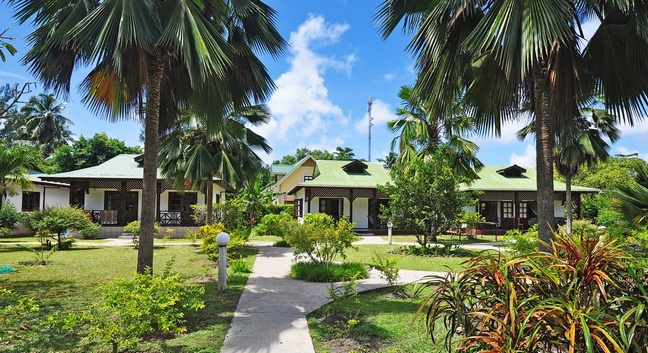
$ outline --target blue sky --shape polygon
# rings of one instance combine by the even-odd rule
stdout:
[[[414,83],[413,58],[405,50],[409,38],[399,32],[383,42],[372,18],[380,0],[353,1],[349,0],[306,1],[302,0],[266,0],[279,13],[278,28],[291,47],[277,60],[264,56],[264,61],[276,83],[277,89],[267,103],[273,115],[271,123],[256,130],[267,138],[274,150],[271,155],[259,154],[268,163],[300,148],[335,150],[336,145],[353,147],[357,158],[368,158],[367,100],[373,98],[372,115],[373,119],[371,153],[372,161],[388,153],[393,136],[387,130],[385,122],[395,118],[395,109],[401,104],[397,94],[401,86]],[[81,70],[75,74],[71,93],[64,114],[75,123],[71,129],[76,135],[89,137],[100,131],[123,140],[130,145],[139,144],[140,125],[130,121],[111,122],[90,112],[82,105],[77,85],[87,72]],[[531,139],[521,142],[516,139],[515,132],[526,123],[522,118],[519,123],[505,126],[500,138],[471,137],[480,147],[479,157],[486,165],[508,165],[514,163],[531,167],[535,166],[535,142]],[[34,80],[19,63],[27,49],[24,38],[32,30],[28,26],[18,27],[8,15],[10,11],[3,2],[0,6],[0,29],[11,27],[8,32],[18,53],[0,65],[0,84],[30,81]],[[644,141],[648,133],[648,120],[631,127],[622,125],[623,138],[611,147],[610,154],[638,152],[643,159],[648,160],[648,144]],[[34,94],[42,93],[42,87],[38,86]]]

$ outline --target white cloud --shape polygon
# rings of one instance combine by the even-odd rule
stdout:
[[[373,126],[379,126],[383,125],[388,121],[396,119],[397,117],[388,103],[375,99],[377,100],[373,100],[372,106],[372,110]],[[365,113],[362,119],[361,119],[355,123],[355,130],[359,133],[368,134],[368,113]]]
[[[1,71],[0,69],[0,76],[3,76],[8,77],[12,79],[16,79],[20,81],[27,81],[29,80],[27,77],[17,74],[5,71]]]
[[[388,82],[389,82],[393,81],[396,77],[397,76],[393,73],[387,73],[383,75],[383,79]]]
[[[501,127],[501,136],[497,137],[491,136],[483,136],[479,135],[475,136],[468,136],[471,140],[479,145],[484,145],[490,142],[498,144],[517,144],[521,142],[517,137],[517,132],[521,129],[529,124],[530,120],[529,116],[520,116],[518,119],[511,121],[504,122]],[[524,141],[534,141],[534,135],[528,135]]]
[[[511,165],[516,164],[520,166],[526,167],[535,168],[536,164],[536,151],[533,145],[527,145],[523,154],[521,155],[516,154],[515,152],[511,153],[509,160]]]
[[[648,133],[648,120],[645,118],[639,122],[635,122],[634,126],[627,124],[619,124],[618,126],[621,131],[622,137]]]
[[[336,129],[348,125],[349,119],[338,105],[330,100],[324,78],[327,68],[350,73],[357,58],[352,53],[340,59],[320,54],[315,50],[336,44],[344,32],[350,28],[348,24],[328,24],[323,17],[310,15],[307,20],[291,33],[289,41],[291,53],[289,60],[290,68],[275,81],[277,88],[267,104],[273,116],[269,124],[259,127],[254,127],[255,131],[265,137],[274,148],[278,149],[287,144],[307,146],[315,141],[313,146],[332,148],[345,142],[339,138],[328,138],[329,129]]]

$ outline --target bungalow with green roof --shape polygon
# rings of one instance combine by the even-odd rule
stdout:
[[[459,189],[467,191],[480,191],[478,196],[479,202],[471,210],[477,212],[485,218],[485,222],[479,225],[478,233],[488,234],[513,228],[526,229],[537,220],[536,193],[537,188],[536,181],[536,170],[531,168],[525,168],[515,165],[507,167],[499,167],[489,166],[485,167],[478,173],[479,179],[475,180],[470,184],[463,184]],[[559,220],[564,217],[564,205],[566,193],[566,184],[558,181],[554,181],[554,216]],[[599,193],[598,189],[575,186],[572,186],[572,198],[576,206],[576,214],[580,211],[581,200],[580,195],[590,193]]]
[[[347,217],[349,221],[356,223],[356,229],[378,229],[385,228],[378,216],[380,204],[387,204],[388,198],[377,189],[377,185],[384,185],[391,181],[388,171],[379,163],[358,161],[316,160],[309,156],[291,166],[273,164],[272,171],[276,181],[272,189],[276,193],[275,204],[293,204],[293,215],[297,218],[310,213],[326,213],[337,219],[343,216]]]
[[[121,154],[97,166],[40,177],[44,180],[69,184],[69,204],[78,206],[90,211],[94,220],[103,225],[123,226],[132,221],[140,219],[141,214],[140,210],[144,207],[155,207],[157,219],[160,225],[171,226],[190,226],[195,224],[192,218],[193,211],[190,206],[198,204],[206,204],[205,190],[199,191],[190,190],[182,191],[178,190],[162,176],[158,168],[157,185],[157,200],[156,205],[142,205],[143,165],[143,159],[140,155],[132,154]],[[220,179],[214,178],[213,199],[215,203],[224,197],[226,190],[220,183]]]

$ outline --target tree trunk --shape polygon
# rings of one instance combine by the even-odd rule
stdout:
[[[207,184],[206,191],[207,195],[206,196],[206,224],[212,224],[213,222],[213,180],[209,180],[211,181]]]
[[[566,176],[566,201],[565,199],[566,205],[566,223],[567,233],[571,235],[572,231],[572,204],[571,181],[571,169],[570,171]]]
[[[540,244],[540,250],[546,250],[553,238],[553,233],[552,229],[555,224],[553,205],[554,188],[553,185],[553,156],[554,134],[552,130],[551,118],[549,112],[549,104],[546,89],[546,68],[538,68],[533,71],[534,77],[534,109],[536,129],[536,153],[537,175],[537,188],[538,232],[539,239],[546,244]],[[539,67],[544,67],[541,63]]]
[[[160,54],[149,55],[148,80],[146,90],[145,140],[144,149],[144,162],[143,179],[142,204],[148,206],[142,208],[137,267],[137,272],[142,273],[153,272],[153,250],[154,230],[156,207],[153,207],[156,203],[157,165],[157,154],[161,85],[164,67],[163,59]]]

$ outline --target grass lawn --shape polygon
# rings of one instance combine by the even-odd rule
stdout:
[[[131,247],[89,247],[75,246],[71,250],[55,252],[49,259],[50,264],[42,267],[21,265],[21,262],[33,260],[33,253],[11,245],[0,245],[0,266],[6,265],[18,268],[18,272],[0,275],[0,286],[27,297],[34,298],[40,307],[22,326],[21,338],[5,345],[0,338],[0,352],[110,352],[110,345],[93,343],[87,345],[80,340],[85,336],[85,332],[62,333],[39,326],[51,314],[81,310],[96,300],[101,284],[119,277],[130,277],[136,268],[137,250]],[[154,251],[154,273],[161,274],[169,260],[174,259],[171,271],[205,288],[205,298],[206,308],[198,312],[190,312],[187,317],[187,333],[174,337],[163,336],[148,340],[140,344],[136,351],[157,352],[219,352],[248,276],[234,276],[228,283],[227,291],[217,291],[217,263],[208,260],[206,255],[197,252],[197,248],[189,246],[172,246],[168,247],[156,247]],[[257,252],[255,248],[246,248],[240,252],[252,267]]]
[[[393,254],[389,254],[387,250],[396,249],[400,245],[367,244],[365,245],[357,245],[358,251],[351,249],[347,249],[347,258],[342,261],[348,262],[359,262],[367,264],[371,264],[375,252],[386,255],[398,257],[398,261],[396,265],[399,269],[410,270],[435,271],[443,272],[448,271],[448,267],[453,270],[458,270],[462,268],[461,263],[468,259],[465,257],[438,257],[420,256]]]
[[[282,238],[278,236],[266,235],[257,235],[253,234],[249,237],[248,241],[268,242],[272,242],[273,243],[283,239]]]
[[[7,237],[0,237],[0,244],[3,243],[26,242],[36,242],[38,241],[35,237],[31,236],[9,236]]]
[[[438,242],[445,244],[468,245],[477,243],[478,244],[487,244],[491,242],[495,242],[495,236],[478,236],[473,239],[471,239],[464,235],[460,236],[456,235],[442,235],[438,237]],[[413,235],[392,235],[392,242],[406,242],[417,243],[416,237]],[[503,236],[498,236],[496,241],[503,241]],[[380,237],[386,241],[388,241],[388,236],[382,236]]]
[[[316,353],[365,352],[381,352],[418,353],[443,352],[442,347],[432,342],[426,331],[425,322],[425,313],[416,318],[416,313],[422,300],[429,289],[415,297],[403,297],[392,295],[393,289],[385,288],[378,290],[361,293],[356,297],[348,297],[336,303],[327,305],[315,311],[308,316],[308,323]],[[347,308],[358,309],[357,322],[354,326],[349,324],[349,315],[339,316],[336,305],[343,305]],[[414,286],[409,286],[405,288],[408,294],[413,295]],[[438,338],[442,337],[443,333],[439,332]]]

